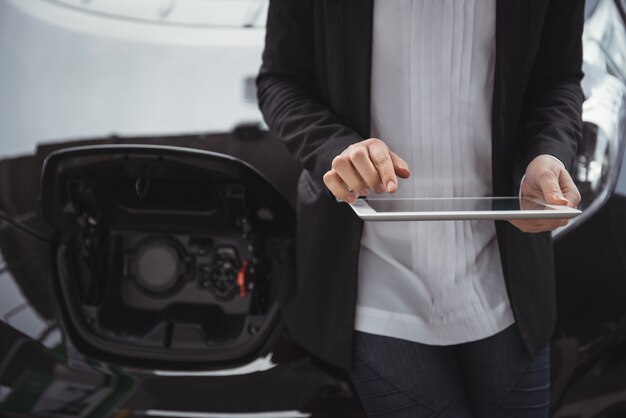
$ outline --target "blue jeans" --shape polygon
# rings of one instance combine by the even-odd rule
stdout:
[[[527,353],[516,325],[514,325],[491,337],[478,341],[451,346],[432,346],[355,331],[353,367],[350,371],[350,377],[366,412],[369,417],[407,417],[496,418],[500,417],[529,418],[547,418],[549,413],[550,368],[548,347],[533,358]]]

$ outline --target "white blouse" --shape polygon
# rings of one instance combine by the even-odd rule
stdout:
[[[395,197],[465,197],[488,196],[492,195],[491,160],[491,120],[495,54],[495,0],[376,0],[374,11],[371,99],[372,135],[386,141],[390,148],[406,160],[412,172],[411,180],[401,180]],[[436,222],[366,222],[361,244],[355,330],[433,345],[458,344],[492,336],[514,323],[503,277],[494,223],[490,221],[440,221]]]

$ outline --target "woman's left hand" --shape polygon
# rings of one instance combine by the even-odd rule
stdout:
[[[526,169],[525,177],[522,183],[520,197],[533,197],[541,199],[550,204],[566,205],[575,209],[580,202],[581,197],[579,192],[570,175],[561,162],[552,156],[546,155],[541,155],[533,159]],[[515,220],[509,221],[515,226],[523,232],[533,233],[551,231],[568,223],[568,219],[538,219],[536,220]]]

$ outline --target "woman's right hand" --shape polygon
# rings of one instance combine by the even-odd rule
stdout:
[[[355,203],[358,196],[366,196],[370,189],[380,194],[386,192],[393,193],[397,191],[398,185],[397,177],[404,178],[410,177],[411,173],[406,162],[396,154],[389,150],[388,146],[381,140],[376,138],[371,138],[351,145],[339,155],[332,160],[332,169],[325,173],[323,179],[326,186],[337,199],[351,203]]]

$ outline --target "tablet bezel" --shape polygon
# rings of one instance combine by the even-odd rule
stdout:
[[[356,203],[350,205],[357,215],[362,219],[366,221],[408,221],[431,220],[512,220],[535,219],[570,219],[575,217],[582,213],[580,210],[560,205],[552,205],[538,199],[530,198],[523,198],[550,208],[553,210],[518,210],[496,211],[439,211],[417,212],[378,212],[369,205],[366,199],[357,199]],[[517,197],[457,197],[455,198],[394,198],[374,199],[378,200],[446,200],[455,201],[473,199],[488,200],[513,199],[520,199]]]

